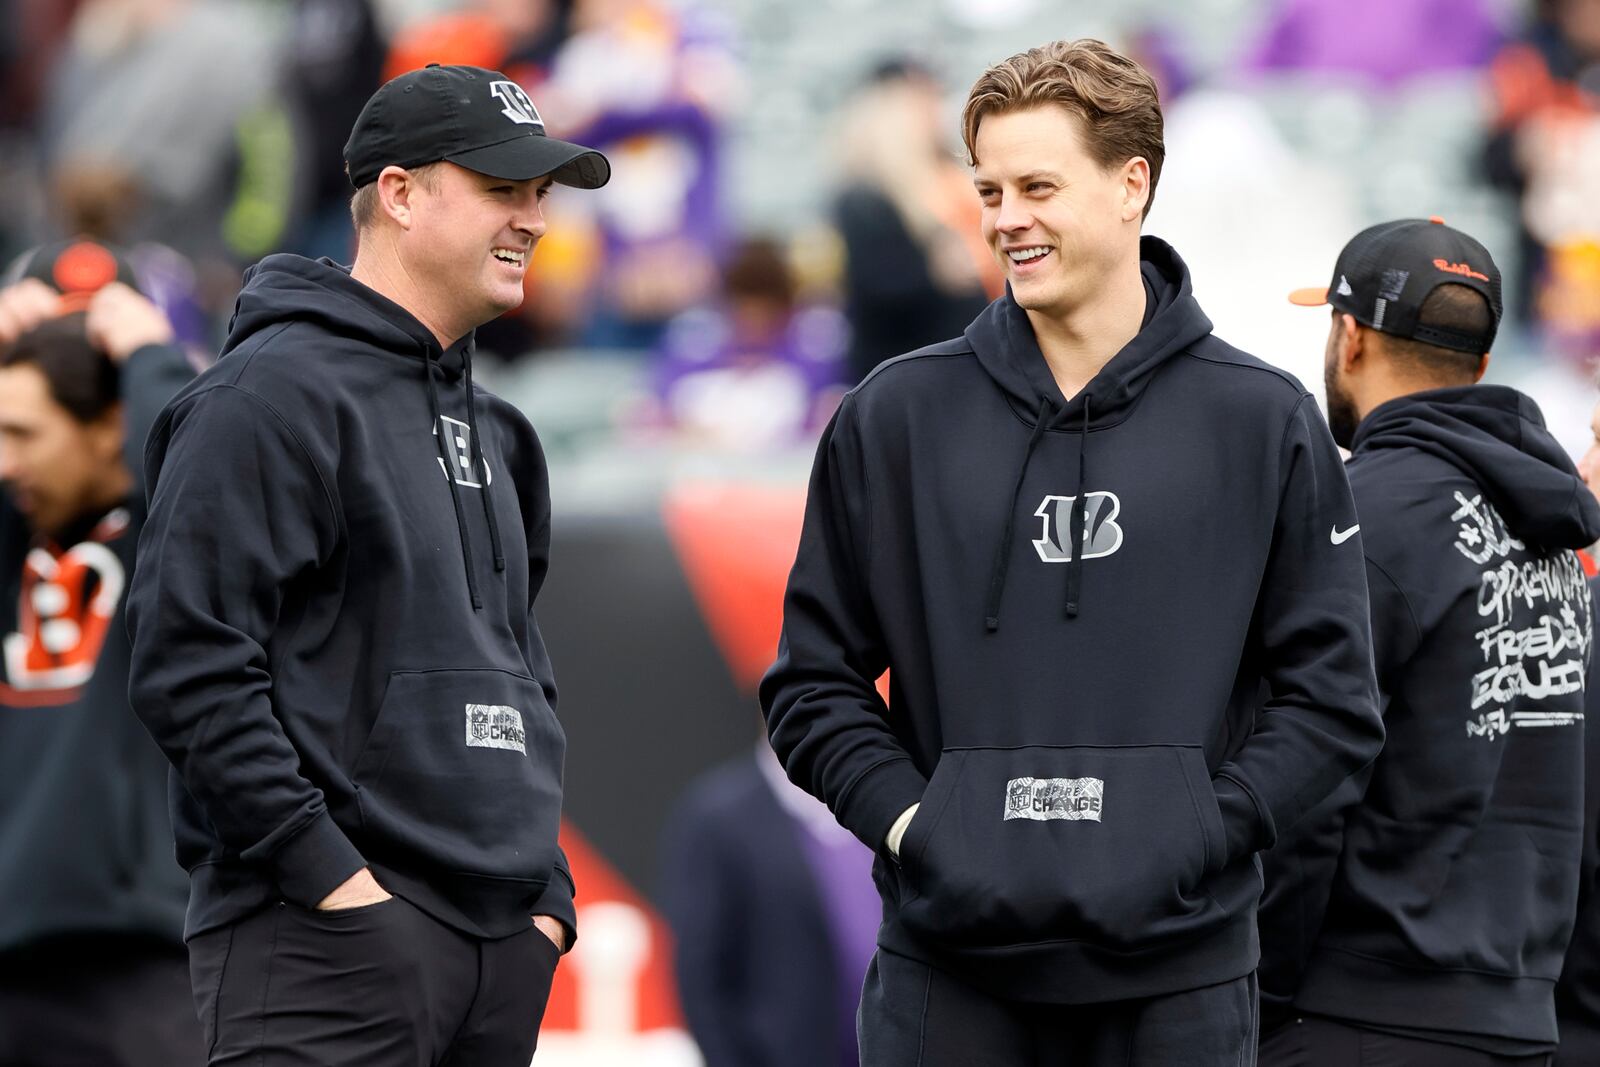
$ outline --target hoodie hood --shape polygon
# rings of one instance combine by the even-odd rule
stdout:
[[[1053,422],[1078,425],[1085,405],[1092,406],[1089,429],[1122,421],[1156,370],[1170,358],[1212,332],[1212,324],[1195,300],[1187,267],[1172,247],[1156,237],[1144,236],[1140,241],[1141,273],[1147,297],[1145,320],[1140,332],[1102,368],[1081,392],[1069,401],[1064,399],[1044,358],[1026,312],[1017,303],[1009,290],[985,309],[964,332],[983,368],[1027,422],[1038,424],[1043,411],[1047,430]]]
[[[981,313],[965,332],[980,365],[1034,429],[1018,463],[1011,504],[1004,516],[990,577],[984,620],[986,633],[998,631],[1002,591],[1010,563],[1017,500],[1032,457],[1046,431],[1058,426],[1074,426],[1080,435],[1076,486],[1069,521],[1071,558],[1067,568],[1065,615],[1075,619],[1080,612],[1086,505],[1081,488],[1087,484],[1088,432],[1093,429],[1115,425],[1128,415],[1157,369],[1173,356],[1211,333],[1212,325],[1194,299],[1186,266],[1171,247],[1157,238],[1141,237],[1141,273],[1147,303],[1140,330],[1070,401],[1065,399],[1043,356],[1029,318],[1009,290]]]
[[[1536,550],[1579,549],[1600,541],[1600,508],[1567,455],[1546,428],[1542,414],[1533,399],[1509,387],[1478,385],[1425,391],[1393,399],[1373,410],[1359,425],[1352,443],[1352,455],[1384,449],[1415,448],[1450,463],[1483,488],[1513,534]]]
[[[352,277],[348,269],[326,258],[314,260],[286,253],[267,257],[247,271],[222,352],[222,359],[263,330],[302,321],[346,342],[352,352],[380,357],[414,357],[417,380],[426,389],[435,427],[441,425],[438,379],[450,386],[464,378],[474,471],[483,463],[477,428],[477,408],[470,365],[475,333],[470,332],[444,350],[430,330],[405,309]],[[460,490],[454,477],[445,479],[455,517],[469,595],[475,611],[483,607]],[[490,534],[495,573],[505,571],[504,554],[487,478],[479,495]],[[434,433],[442,466],[452,470],[444,434]]]
[[[326,258],[314,260],[291,254],[272,254],[245,271],[243,287],[238,297],[221,355],[225,356],[261,331],[292,321],[310,322],[327,333],[350,340],[358,346],[381,354],[413,356],[419,360],[431,358],[447,382],[459,379],[467,369],[474,336],[472,332],[443,350],[432,332],[403,307],[353,278],[348,268]]]

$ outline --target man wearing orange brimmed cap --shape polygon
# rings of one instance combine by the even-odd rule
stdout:
[[[545,231],[544,200],[556,184],[592,190],[610,178],[601,153],[547,136],[542,115],[521,87],[497,71],[434,64],[385,83],[364,106],[344,150],[359,248],[353,266],[275,254],[249,271],[220,361],[169,405],[146,450],[152,509],[130,595],[133,706],[174,763],[178,856],[192,876],[187,929],[194,995],[212,1043],[211,1064],[527,1067],[558,961],[577,935],[570,868],[557,842],[565,746],[552,671],[533,608],[548,568],[550,505],[546,465],[537,435],[518,410],[472,383],[474,329],[522,303],[526,264]]]
[[[97,242],[76,240],[30,250],[11,274],[22,279],[0,290],[0,1064],[56,1065],[87,1062],[105,1067],[196,1067],[205,1060],[200,1027],[193,1010],[182,933],[184,874],[174,861],[166,799],[168,765],[129,707],[124,594],[145,514],[140,461],[147,432],[163,406],[193,375],[162,310],[135,289],[125,259]]]
[[[1262,913],[1263,1066],[1356,1067],[1381,1061],[1438,1067],[1546,1064],[1558,1041],[1552,992],[1573,925],[1583,824],[1583,694],[1592,633],[1590,597],[1576,551],[1600,538],[1600,509],[1530,398],[1505,386],[1479,385],[1501,316],[1500,273],[1482,244],[1436,219],[1390,222],[1361,232],[1340,253],[1328,288],[1295,292],[1295,303],[1332,306],[1325,370],[1329,416],[1335,439],[1346,449],[1367,569],[1376,671],[1385,706],[1386,746],[1368,773],[1303,821],[1266,858],[1267,891]],[[1335,523],[1329,538],[1354,536]]]

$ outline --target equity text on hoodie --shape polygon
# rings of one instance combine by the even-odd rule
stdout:
[[[818,449],[801,544],[787,593],[781,654],[760,689],[773,744],[793,779],[829,804],[841,822],[880,854],[874,872],[886,906],[880,946],[956,973],[994,996],[1023,1002],[1086,1003],[1161,995],[1237,979],[1256,967],[1257,851],[1376,755],[1382,739],[1371,664],[1365,583],[1355,516],[1340,458],[1312,400],[1291,377],[1214,339],[1177,254],[1148,236],[1141,245],[1148,308],[1143,330],[1068,402],[1054,383],[1025,314],[1008,296],[995,302],[957,339],[886,363],[847,397]],[[920,801],[894,862],[884,844],[893,820]],[[890,667],[890,698],[885,706],[873,684]]]
[[[1349,475],[1362,525],[1387,742],[1369,775],[1349,796],[1335,796],[1266,858],[1268,896],[1263,911],[1263,995],[1281,1018],[1287,1007],[1375,1029],[1503,1054],[1531,1055],[1553,1049],[1557,1036],[1553,992],[1574,921],[1583,823],[1583,709],[1593,619],[1585,576],[1574,550],[1600,539],[1600,510],[1530,398],[1507,387],[1483,385],[1416,392],[1379,405],[1362,420],[1352,442]]]

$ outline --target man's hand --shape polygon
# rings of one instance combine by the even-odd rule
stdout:
[[[161,309],[129,286],[119,282],[110,282],[95,293],[87,307],[86,328],[90,342],[105,353],[115,363],[121,364],[136,350],[148,344],[171,344],[174,338],[173,329]]]
[[[28,278],[0,291],[0,344],[9,344],[22,334],[59,313],[61,297],[55,290],[38,279]]]
[[[316,910],[327,911],[344,910],[383,902],[391,899],[391,895],[379,886],[369,869],[364,867],[325,897],[317,906]]]
[[[533,915],[532,920],[535,927],[554,944],[559,952],[565,952],[566,928],[555,918],[544,915]]]

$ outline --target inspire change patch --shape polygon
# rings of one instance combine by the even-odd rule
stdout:
[[[1027,819],[1039,821],[1062,820],[1084,820],[1101,821],[1104,791],[1103,780],[1096,778],[1044,778],[1022,777],[1007,782],[1004,820]]]
[[[480,747],[512,750],[526,754],[523,721],[519,712],[514,707],[495,705],[467,704],[466,709],[466,743],[468,747]]]

